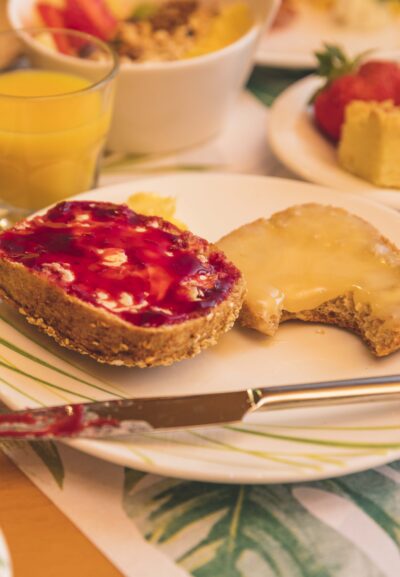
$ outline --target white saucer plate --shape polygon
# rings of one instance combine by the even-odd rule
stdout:
[[[315,92],[321,85],[321,80],[315,76],[309,76],[293,84],[283,92],[276,100],[271,108],[268,118],[268,137],[270,145],[274,153],[284,165],[305,180],[355,194],[363,198],[369,198],[383,203],[400,210],[400,189],[393,189],[379,188],[345,171],[338,163],[336,147],[326,138],[319,131],[314,123],[309,105],[310,99]]]

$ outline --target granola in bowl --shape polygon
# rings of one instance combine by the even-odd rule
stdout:
[[[213,21],[219,16],[219,9],[214,5],[203,5],[197,0],[169,0],[158,7],[154,5],[154,11],[143,18],[143,10],[138,9],[130,20],[122,21],[118,24],[116,36],[113,43],[121,57],[122,61],[127,60],[140,62],[147,61],[154,61],[175,60],[183,58],[194,49],[199,39],[209,34]]]

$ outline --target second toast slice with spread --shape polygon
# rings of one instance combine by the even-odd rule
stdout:
[[[326,323],[349,329],[361,336],[374,354],[381,357],[400,349],[400,251],[371,225],[360,218],[342,209],[318,204],[308,204],[291,207],[275,214],[269,219],[260,219],[236,229],[216,243],[242,272],[247,284],[248,292],[240,316],[242,324],[268,335],[274,335],[281,322],[292,319]]]

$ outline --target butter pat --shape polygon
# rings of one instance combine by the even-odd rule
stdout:
[[[346,109],[346,117],[338,152],[339,163],[346,170],[378,186],[387,187],[400,187],[400,107],[395,107],[392,101],[380,102],[353,101]]]
[[[187,226],[181,221],[175,218],[176,206],[176,200],[171,197],[163,197],[153,193],[146,192],[142,192],[131,195],[128,199],[127,203],[129,207],[136,212],[148,216],[158,216],[170,222],[182,230],[187,230]]]

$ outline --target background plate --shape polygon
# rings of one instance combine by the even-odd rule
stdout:
[[[400,18],[394,19],[392,24],[376,30],[362,30],[358,31],[352,28],[337,25],[329,14],[323,11],[301,6],[298,15],[285,27],[267,31],[261,40],[256,56],[257,63],[263,65],[290,68],[316,68],[316,62],[314,52],[322,48],[323,43],[337,44],[345,48],[349,55],[353,56],[367,50],[377,50],[389,53],[397,53],[400,49]]]
[[[338,163],[336,155],[336,147],[320,133],[314,124],[308,105],[311,97],[321,84],[321,80],[313,75],[297,82],[283,92],[276,100],[271,108],[268,118],[268,137],[271,148],[276,155],[285,166],[306,180],[356,194],[363,198],[367,197],[379,201],[400,210],[400,190],[379,188],[345,171]]]
[[[4,305],[0,306],[0,397],[12,408],[120,396],[150,396],[224,391],[264,385],[349,377],[400,373],[400,354],[377,360],[372,356],[358,338],[344,331],[330,327],[292,323],[282,326],[275,338],[269,339],[249,330],[236,328],[224,336],[217,345],[193,359],[164,368],[130,369],[104,366],[62,349],[30,327],[14,312]],[[387,404],[256,414],[248,423],[238,426],[171,433],[139,435],[127,441],[73,441],[71,445],[98,457],[131,467],[170,476],[209,481],[256,483],[270,483],[307,480],[339,475],[375,466],[400,457],[400,403]],[[234,175],[185,175],[181,174],[133,182],[85,193],[81,198],[124,202],[133,192],[148,191],[177,197],[177,218],[186,222],[193,231],[213,241],[239,225],[298,203],[317,202],[341,206],[368,220],[400,246],[400,216],[394,211],[378,204],[311,185],[280,179]]]

